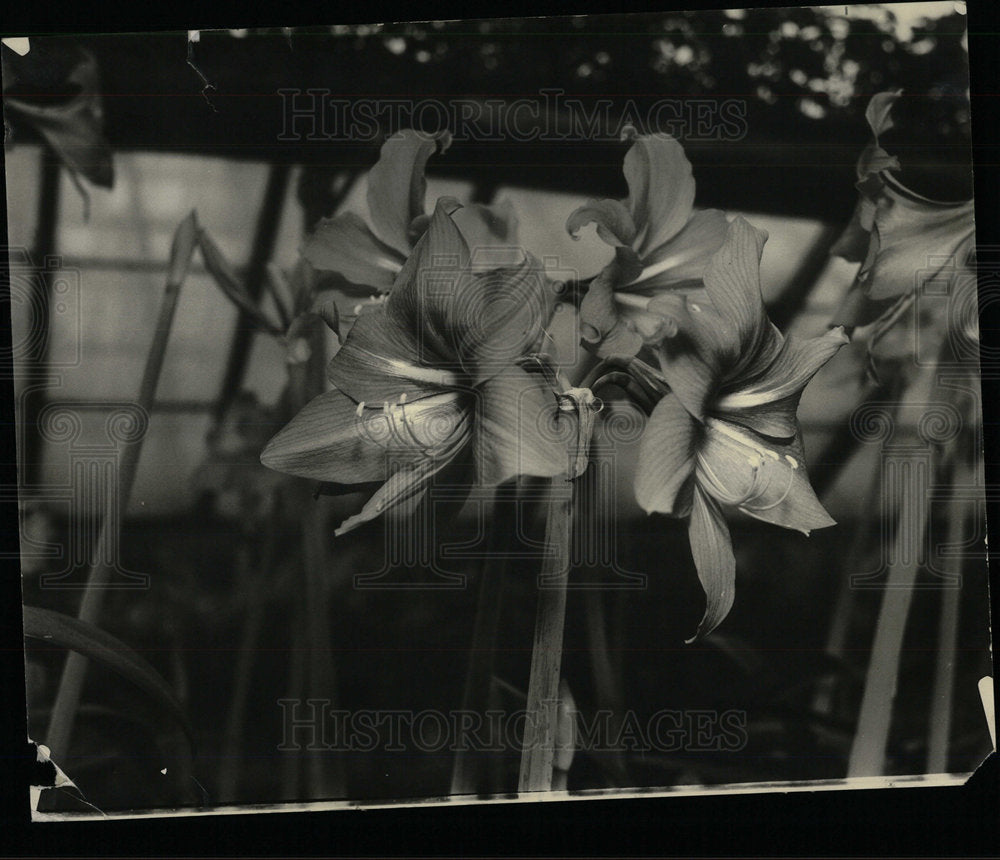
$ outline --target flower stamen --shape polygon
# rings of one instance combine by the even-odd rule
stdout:
[[[759,466],[751,462],[752,473],[750,489],[745,496],[736,497],[730,494],[702,454],[699,453],[696,457],[699,471],[699,476],[710,488],[714,497],[725,504],[736,506],[743,505],[747,499],[752,497],[758,481]]]
[[[755,512],[771,510],[784,502],[790,494],[795,481],[794,473],[798,467],[797,462],[793,458],[786,456],[791,464],[788,483],[781,497],[774,502],[767,505],[753,508]],[[753,498],[753,502],[763,494],[763,490]]]

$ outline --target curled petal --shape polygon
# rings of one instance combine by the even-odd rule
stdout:
[[[643,258],[677,235],[684,227],[691,216],[695,192],[695,186],[691,165],[678,141],[666,135],[638,137],[624,158],[624,173],[629,187],[628,208],[631,212],[639,235],[636,251]]]
[[[360,512],[346,519],[334,532],[335,536],[341,536],[399,506],[417,501],[424,495],[433,476],[447,465],[450,460],[425,458],[412,465],[398,468],[366,503]]]
[[[552,477],[567,473],[570,466],[571,450],[576,439],[576,416],[558,411],[555,395],[539,374],[529,373],[519,367],[510,367],[503,373],[493,377],[477,389],[476,424],[473,448],[476,473],[482,485],[495,485],[520,475],[543,477]]]
[[[790,441],[778,443],[764,439],[753,432],[724,420],[708,419],[704,442],[699,448],[697,460],[697,479],[700,486],[720,503],[737,507],[745,513],[763,521],[809,534],[812,529],[826,527],[834,524],[816,497],[806,474],[802,445],[799,433]]]
[[[902,93],[902,88],[897,90],[880,92],[872,96],[866,109],[865,116],[871,130],[876,139],[883,133],[894,127],[891,117],[891,109]]]
[[[876,175],[884,171],[901,171],[901,166],[897,157],[891,155],[875,143],[871,143],[863,150],[858,162],[856,170],[858,177],[857,188],[863,192],[871,192],[877,189],[880,183]]]
[[[450,143],[450,136],[447,132],[431,135],[408,129],[391,136],[383,145],[379,160],[368,174],[368,204],[375,233],[383,241],[405,255],[411,248],[409,228],[415,218],[424,213],[426,191],[425,166],[428,159],[436,150],[445,151]]]
[[[656,512],[677,515],[678,493],[694,471],[697,427],[692,417],[675,395],[668,393],[657,404],[650,416],[640,442],[638,464],[635,476],[635,491],[637,503],[648,513]]]
[[[301,255],[318,270],[337,272],[353,284],[371,287],[373,291],[388,292],[401,269],[405,258],[403,254],[378,239],[359,216],[353,213],[345,213],[329,219],[323,219],[302,247]]]
[[[585,341],[594,344],[597,355],[601,357],[621,356],[628,357],[636,355],[643,346],[643,337],[625,317],[615,299],[616,286],[640,268],[632,253],[627,251],[619,254],[590,284],[580,304],[580,316],[582,336]]]
[[[578,238],[579,231],[587,224],[593,222],[597,225],[597,231],[602,240],[613,246],[630,246],[636,238],[636,225],[630,212],[620,201],[608,199],[592,200],[575,210],[567,219],[566,229],[574,238]]]
[[[265,447],[260,458],[264,465],[277,471],[315,480],[344,484],[350,484],[385,480],[387,476],[387,451],[358,431],[356,416],[357,404],[341,391],[333,390],[319,395],[303,408]]]
[[[695,487],[689,524],[689,541],[697,572],[706,597],[706,609],[694,637],[686,641],[690,643],[710,634],[726,617],[733,606],[735,595],[735,560],[728,526],[718,505],[699,488]]]

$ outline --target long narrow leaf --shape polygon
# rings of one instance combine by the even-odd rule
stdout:
[[[188,738],[193,740],[193,730],[182,708],[175,698],[168,684],[145,659],[116,637],[93,625],[73,617],[39,607],[23,606],[24,636],[70,649],[108,667],[142,690],[158,705],[167,711],[183,729]]]

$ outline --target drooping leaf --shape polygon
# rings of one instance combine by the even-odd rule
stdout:
[[[24,605],[23,610],[24,636],[72,650],[111,669],[141,689],[158,705],[174,718],[191,740],[194,736],[194,732],[183,709],[174,696],[170,686],[150,664],[130,647],[116,637],[96,626],[52,610]]]
[[[245,287],[220,249],[205,230],[201,229],[198,235],[199,246],[206,266],[222,291],[233,303],[266,331],[275,335],[282,335],[281,328],[266,317],[247,292]]]

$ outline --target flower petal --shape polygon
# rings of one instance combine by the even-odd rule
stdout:
[[[489,248],[520,248],[518,237],[518,219],[512,203],[508,199],[492,205],[470,204],[456,211],[452,217],[468,245],[474,262],[477,257],[477,251]]]
[[[387,476],[387,451],[359,432],[356,417],[357,404],[341,391],[333,390],[319,395],[303,408],[265,447],[260,457],[262,463],[273,470],[315,480],[346,484],[385,480]]]
[[[697,458],[697,479],[702,488],[720,503],[735,506],[745,513],[763,521],[808,534],[813,529],[835,524],[816,497],[806,474],[804,454],[799,432],[788,442],[776,443],[759,437],[754,432],[735,425],[728,421],[711,418],[706,423],[707,430]]]
[[[673,238],[684,228],[692,214],[695,188],[691,165],[678,141],[666,135],[638,137],[624,158],[624,173],[630,190],[627,204],[639,233],[639,242],[635,249],[642,259]]]
[[[865,214],[874,211],[874,204],[866,197],[862,196],[855,208],[850,221],[830,250],[830,255],[840,257],[849,262],[861,262],[865,259],[871,239],[871,217],[869,216],[867,226],[865,222]]]
[[[766,370],[749,384],[719,398],[713,406],[733,420],[746,424],[758,432],[771,436],[792,437],[797,427],[795,416],[799,397],[806,384],[833,355],[849,340],[840,326],[818,337],[803,339],[792,336],[785,338],[780,350]],[[762,408],[770,405],[779,407],[771,410]]]
[[[620,201],[609,199],[591,200],[586,204],[576,209],[567,220],[566,229],[574,239],[578,239],[580,230],[589,223],[596,222],[598,235],[608,244],[614,246],[630,246],[636,237],[636,225],[630,212]]]
[[[881,134],[893,128],[893,122],[891,118],[891,109],[902,93],[902,88],[897,90],[880,92],[872,96],[865,111],[865,116],[871,130],[876,139]]]
[[[634,281],[624,288],[630,291],[648,291],[674,287],[691,282],[700,282],[713,255],[720,250],[727,234],[729,225],[723,212],[719,210],[701,210],[696,212],[678,234],[643,258],[644,269]]]
[[[408,502],[415,502],[426,493],[430,480],[449,463],[450,459],[435,459],[425,458],[412,465],[397,469],[366,503],[360,512],[349,517],[340,524],[333,534],[338,537],[348,533],[396,507]]]
[[[327,368],[327,376],[335,386],[355,400],[375,403],[398,400],[401,394],[406,394],[412,400],[458,385],[459,379],[453,370],[426,364],[427,350],[418,340],[418,335],[410,329],[393,324],[382,307],[370,313],[363,314],[355,321],[343,345],[331,360]]]
[[[675,509],[679,492],[692,473],[695,465],[696,423],[675,394],[667,393],[655,406],[641,437],[634,485],[637,503],[648,513],[656,512],[677,515]]]
[[[501,372],[517,359],[533,350],[552,315],[556,298],[556,285],[548,279],[542,267],[534,257],[526,256],[521,266],[500,268],[474,275],[461,286],[461,294],[457,296],[450,317],[450,348],[474,385]]]
[[[733,326],[710,305],[677,293],[668,293],[651,300],[649,310],[670,321],[675,334],[661,341],[656,350],[662,374],[671,389],[691,415],[700,420],[704,417],[710,399],[720,385],[723,367],[738,356],[739,343]]]
[[[856,169],[858,180],[856,187],[863,192],[870,191],[878,188],[880,181],[876,175],[884,171],[901,171],[901,166],[897,157],[890,154],[875,143],[871,143],[863,150],[858,162]]]
[[[735,559],[728,527],[720,507],[697,486],[694,491],[689,527],[689,541],[697,572],[706,597],[706,609],[694,637],[685,641],[689,644],[710,634],[726,617],[732,608],[735,597]]]
[[[860,285],[856,284],[847,291],[843,300],[831,318],[832,323],[851,329],[869,324],[875,321],[893,307],[899,299],[891,299],[875,302],[867,297]]]
[[[384,242],[406,255],[411,247],[409,228],[414,219],[425,212],[426,181],[424,173],[427,160],[436,150],[445,151],[450,144],[450,134],[443,132],[433,135],[407,129],[393,135],[383,144],[379,160],[369,173],[367,198],[374,232]]]
[[[353,213],[345,213],[329,219],[323,219],[301,249],[302,256],[318,270],[337,272],[353,284],[368,286],[375,291],[387,292],[402,267],[405,257],[397,250],[379,241],[360,217]]]
[[[550,477],[569,473],[572,446],[576,440],[576,418],[572,414],[558,411],[555,393],[545,384],[543,377],[516,367],[510,367],[503,373],[492,378],[479,387],[473,451],[476,472],[479,482],[484,485],[495,485],[520,475]]]
[[[917,289],[918,279],[929,280],[945,265],[953,264],[960,267],[966,265],[975,241],[974,207],[972,201],[955,206],[936,205],[913,200],[888,185],[878,203],[875,218],[878,246],[863,285],[869,298],[876,301],[898,297]]]
[[[760,262],[767,233],[750,225],[744,218],[738,216],[730,223],[723,247],[713,256],[704,276],[705,288],[716,310],[735,330],[739,345],[739,352],[735,374],[759,360],[761,352],[773,337],[772,327],[767,319],[760,286]]]
[[[604,268],[590,284],[580,304],[581,335],[584,340],[596,345],[595,353],[602,358],[614,356],[630,357],[636,355],[643,346],[643,338],[623,315],[615,299],[615,287],[631,272],[637,271],[638,266],[624,261],[634,254],[616,254],[615,259]]]
[[[458,205],[450,198],[440,198],[426,231],[409,257],[395,281],[386,304],[386,313],[389,321],[397,328],[411,332],[419,345],[420,358],[425,363],[458,363],[452,347],[454,309],[460,295],[466,301],[465,290],[472,282],[469,249],[450,215]]]

